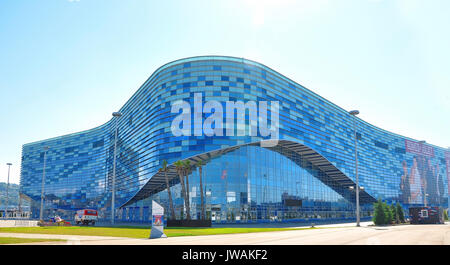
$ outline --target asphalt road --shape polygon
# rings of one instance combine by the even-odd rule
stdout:
[[[0,233],[0,236],[39,238],[51,238],[68,239],[68,242],[51,242],[31,243],[35,244],[70,244],[93,245],[232,245],[236,244],[243,245],[286,245],[290,244],[297,245],[450,245],[450,223],[442,225],[405,225],[381,227],[367,226],[358,227],[346,226],[335,228],[328,227],[321,229],[297,230],[292,231],[249,233],[245,234],[214,235],[204,236],[193,236],[152,239],[111,238],[105,237],[73,236],[30,234]]]

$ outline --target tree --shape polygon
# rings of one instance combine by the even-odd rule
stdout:
[[[391,220],[392,223],[397,223],[397,224],[399,223],[399,219],[395,205],[393,203],[389,206],[390,210],[392,219]]]
[[[444,220],[447,221],[449,220],[448,213],[448,209],[446,210],[444,210]]]
[[[380,198],[378,201],[374,203],[374,214],[373,221],[375,224],[376,225],[381,225],[386,224],[386,215],[383,207],[383,203]]]
[[[205,164],[203,160],[199,160],[198,162],[197,160],[196,166],[198,167],[199,171],[199,181],[200,185],[201,203],[201,220],[205,220],[205,206],[203,189],[202,172],[202,168]]]
[[[183,171],[185,176],[186,182],[186,191],[187,203],[189,207],[189,220],[190,218],[190,191],[189,180],[189,176],[191,172],[192,166],[190,160],[185,160],[187,161],[183,161]]]
[[[399,203],[397,201],[396,207],[396,211],[400,222],[402,223],[406,222],[405,221],[403,209]]]
[[[168,163],[165,159],[162,164],[162,166],[159,170],[160,172],[164,172],[165,179],[168,193],[170,209],[171,213],[171,219],[176,219],[176,217],[173,202],[172,198],[171,191],[167,174],[168,169],[167,165]]]
[[[185,206],[187,213],[187,219],[190,220],[190,209],[187,197],[186,190],[186,189],[183,176],[184,172],[184,163],[181,161],[176,161],[174,164],[180,180],[181,190],[182,188],[182,194],[184,201]]]
[[[382,205],[384,206],[382,206],[385,213],[385,224],[391,224],[393,219],[393,216],[391,210],[389,206],[386,202],[383,202]]]

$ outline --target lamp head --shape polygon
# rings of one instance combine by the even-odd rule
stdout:
[[[360,112],[357,110],[353,110],[349,111],[349,115],[350,114],[354,116],[358,115]]]

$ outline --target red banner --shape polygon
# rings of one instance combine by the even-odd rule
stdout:
[[[412,153],[416,154],[430,157],[434,157],[434,148],[430,146],[425,145],[425,144],[413,141],[407,140],[405,138],[405,146],[406,152]]]

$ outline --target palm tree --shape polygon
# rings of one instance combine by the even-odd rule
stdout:
[[[184,172],[184,163],[181,161],[176,161],[174,164],[176,168],[180,180],[180,184],[182,189],[182,195],[184,199],[184,202],[187,213],[187,219],[190,220],[190,212],[189,203],[187,198],[186,189],[184,184],[184,180],[183,176]]]
[[[162,168],[159,169],[160,172],[164,172],[165,179],[168,193],[170,209],[171,213],[171,219],[176,219],[173,202],[172,198],[171,191],[169,184],[168,176],[167,175],[168,169],[167,165],[168,163],[165,159],[162,164]]]
[[[201,196],[201,219],[204,220],[205,220],[205,207],[204,198],[203,187],[202,172],[202,168],[205,164],[206,163],[202,160],[198,160],[200,161],[197,161],[196,166],[198,167],[199,171],[200,192]]]
[[[183,164],[184,172],[186,179],[186,188],[187,202],[189,206],[189,210],[190,208],[190,192],[189,179],[189,175],[191,171],[192,167],[190,160],[186,160],[182,162],[184,163]],[[190,215],[189,216],[190,218]]]

